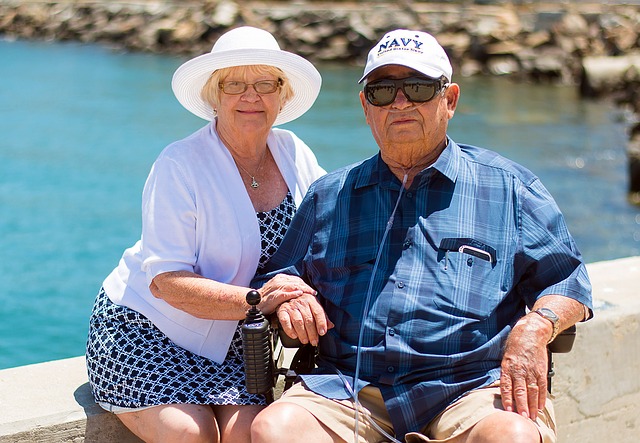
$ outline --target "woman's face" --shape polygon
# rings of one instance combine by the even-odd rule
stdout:
[[[237,136],[241,136],[249,131],[269,131],[280,112],[281,105],[280,85],[272,93],[258,93],[253,86],[255,83],[265,81],[278,82],[279,78],[272,73],[258,67],[240,67],[231,70],[229,74],[220,80],[223,85],[229,82],[241,82],[247,84],[245,92],[237,94],[230,94],[223,90],[219,91],[219,100],[217,106],[217,113],[218,125],[222,125],[228,130],[234,130]]]

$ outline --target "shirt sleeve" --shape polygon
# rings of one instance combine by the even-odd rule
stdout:
[[[563,216],[555,201],[540,181],[536,179],[529,185],[522,188],[520,203],[520,221],[522,254],[516,257],[515,266],[516,274],[520,275],[518,286],[529,307],[540,297],[553,294],[566,296],[574,299],[592,309],[591,286],[585,266],[580,253],[569,231]]]

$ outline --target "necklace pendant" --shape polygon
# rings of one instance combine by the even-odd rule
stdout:
[[[255,189],[259,187],[259,183],[257,182],[253,176],[251,177],[252,181],[252,182],[250,186]]]

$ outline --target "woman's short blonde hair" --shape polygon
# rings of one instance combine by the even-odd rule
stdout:
[[[280,110],[293,97],[294,92],[292,87],[283,71],[276,67],[267,65],[249,65],[245,66],[238,66],[219,69],[213,72],[201,90],[201,97],[214,110],[214,116],[217,115],[217,107],[220,101],[221,90],[219,84],[223,82],[232,74],[240,78],[246,78],[247,74],[258,75],[272,75],[282,80],[283,83],[280,89]]]

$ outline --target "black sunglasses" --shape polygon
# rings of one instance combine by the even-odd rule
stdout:
[[[394,102],[396,98],[398,90],[401,88],[406,98],[412,102],[423,103],[431,100],[448,85],[446,78],[433,79],[424,77],[410,77],[402,79],[384,79],[376,80],[365,85],[364,90],[365,96],[368,102],[375,106],[385,106]]]

